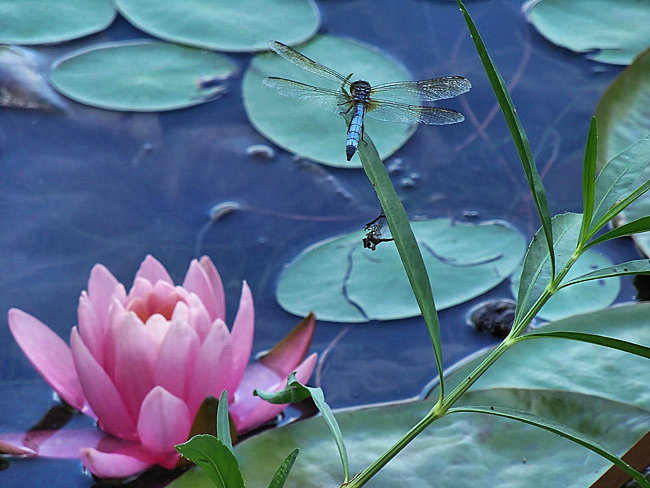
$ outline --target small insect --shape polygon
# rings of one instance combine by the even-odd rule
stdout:
[[[374,251],[379,243],[393,241],[393,238],[382,238],[382,232],[383,224],[385,220],[385,214],[381,214],[376,218],[366,224],[365,229],[367,233],[365,237],[362,240],[364,247]]]
[[[431,101],[452,98],[470,90],[472,84],[465,77],[454,76],[417,81],[408,81],[385,83],[373,87],[364,80],[350,81],[352,74],[345,76],[305,56],[288,46],[276,41],[270,41],[270,46],[276,53],[295,65],[310,72],[341,83],[341,91],[314,86],[283,78],[268,77],[263,80],[264,84],[278,90],[282,95],[312,101],[320,104],[329,111],[344,114],[353,110],[353,116],[348,128],[346,147],[346,157],[349,162],[357,150],[359,139],[363,137],[364,126],[363,122],[365,113],[378,120],[411,124],[420,123],[439,125],[458,123],[464,121],[464,116],[459,112],[449,109],[419,105],[410,102]]]

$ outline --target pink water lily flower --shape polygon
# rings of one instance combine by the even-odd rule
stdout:
[[[103,265],[96,265],[91,272],[87,291],[81,293],[78,310],[78,327],[72,327],[69,346],[54,332],[34,317],[18,309],[9,310],[9,326],[16,341],[37,370],[66,403],[96,420],[101,431],[65,430],[25,434],[0,434],[0,452],[58,457],[77,456],[94,475],[101,477],[129,477],[158,464],[168,468],[174,467],[180,459],[173,446],[187,440],[197,410],[208,395],[218,397],[223,390],[228,392],[229,410],[238,432],[245,432],[275,417],[285,406],[269,404],[252,395],[253,389],[280,390],[290,372],[297,371],[297,378],[303,383],[309,379],[316,362],[315,353],[304,359],[310,344],[314,323],[313,318],[306,320],[259,361],[248,365],[253,342],[254,312],[251,291],[244,281],[238,310],[231,331],[226,325],[224,291],[218,272],[208,257],[192,261],[181,286],[175,286],[163,265],[150,255],[142,262],[129,293]]]

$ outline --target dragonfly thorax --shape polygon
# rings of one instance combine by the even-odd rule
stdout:
[[[350,86],[350,93],[355,103],[364,103],[365,106],[370,102],[370,98],[371,86],[368,82],[361,80],[353,82]]]

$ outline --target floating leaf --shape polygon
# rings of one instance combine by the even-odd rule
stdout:
[[[51,75],[51,82],[58,91],[79,102],[96,107],[118,110],[139,111],[157,111],[177,109],[205,102],[221,90],[219,86],[200,90],[199,81],[206,78],[225,78],[235,71],[235,65],[222,55],[198,49],[167,43],[147,41],[130,41],[98,45],[74,53],[58,61]]]
[[[417,316],[419,310],[397,252],[393,243],[383,243],[374,251],[364,249],[361,241],[366,233],[360,231],[314,244],[304,251],[286,270],[280,278],[276,296],[281,306],[292,314],[303,315],[312,310],[321,321],[362,322],[374,319],[387,320]],[[448,219],[435,219],[410,223],[420,245],[430,278],[438,310],[450,307],[480,295],[495,286],[511,274],[520,262],[525,249],[525,242],[521,233],[502,223],[494,222],[477,225],[455,222]]]
[[[122,15],[138,28],[158,38],[193,46],[222,51],[256,51],[268,49],[268,40],[277,39],[290,44],[304,42],[315,34],[320,24],[320,15],[313,0],[276,0],[272,1],[244,0],[195,0],[171,1],[149,0],[115,0],[116,6]]]
[[[341,88],[340,84],[307,72],[293,65],[274,53],[265,53],[255,56],[244,76],[243,85],[244,104],[250,121],[259,132],[279,146],[298,155],[333,166],[349,168],[361,166],[357,154],[347,163],[345,153],[346,128],[344,119],[323,109],[321,105],[309,101],[290,98],[263,84],[262,80],[267,76],[277,76],[336,90]],[[410,75],[405,68],[399,65],[375,48],[358,42],[319,34],[307,43],[296,48],[303,54],[347,76],[353,70],[352,80],[363,79],[372,84],[411,79]],[[387,158],[407,141],[416,128],[407,124],[383,122],[367,117],[365,121],[365,128],[375,142],[382,159]]]
[[[609,278],[583,282],[569,286],[558,291],[551,297],[538,314],[539,317],[549,320],[555,320],[577,314],[589,312],[605,308],[612,304],[620,292],[620,278],[616,276]],[[593,249],[589,249],[577,260],[563,281],[563,283],[596,270],[609,267],[614,265],[609,259]],[[518,272],[511,284],[512,293],[516,295],[519,285]],[[576,226],[573,231],[579,230]]]
[[[111,0],[67,0],[60,2],[48,0],[3,0],[0,4],[0,43],[30,45],[62,42],[96,33],[108,27],[112,22],[115,16],[115,11]]]
[[[644,1],[632,0],[529,0],[522,7],[527,18],[543,36],[553,43],[580,53],[594,51],[598,52],[588,55],[589,59],[612,64],[629,64],[637,54],[650,45],[650,31],[647,27],[650,23],[650,4]]]

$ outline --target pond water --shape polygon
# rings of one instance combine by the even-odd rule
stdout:
[[[376,197],[361,170],[329,167],[298,159],[278,147],[270,159],[249,154],[248,147],[270,143],[250,125],[242,104],[240,81],[251,54],[228,54],[240,71],[226,82],[226,95],[209,103],[165,113],[126,113],[94,109],[67,100],[64,112],[3,109],[0,124],[0,277],[0,312],[15,306],[33,314],[66,339],[75,322],[78,297],[95,262],[105,264],[119,280],[129,284],[141,260],[150,252],[165,265],[176,282],[181,282],[190,259],[208,254],[225,280],[228,323],[232,323],[244,278],[253,290],[256,313],[255,352],[267,350],[299,321],[277,305],[274,295],[280,271],[299,251],[319,240],[360,229],[380,212]],[[453,75],[469,77],[474,87],[468,94],[444,104],[465,113],[465,123],[447,127],[421,126],[401,150],[386,161],[410,217],[449,217],[462,221],[505,220],[529,238],[539,225],[517,154],[456,4],[450,1],[356,0],[324,0],[317,3],[323,17],[320,32],[357,39],[375,45],[408,67],[416,79]],[[589,120],[602,93],[621,68],[597,63],[546,42],[523,18],[518,0],[468,1],[468,6],[494,61],[508,83],[548,192],[551,212],[580,211],[582,158]],[[435,375],[433,353],[425,326],[419,318],[351,325],[318,322],[312,347],[322,358],[311,383],[321,386],[333,408],[390,401],[419,396]],[[0,432],[23,431],[36,423],[53,403],[51,391],[25,358],[4,322],[0,329]],[[507,280],[485,295],[440,313],[445,367],[498,340],[465,325],[473,306],[488,299],[512,298]],[[94,481],[81,472],[79,461],[13,460],[0,473],[0,486],[55,486],[92,487]],[[35,49],[47,62],[78,48],[104,41],[147,38],[119,16],[108,30],[81,40]],[[601,248],[615,263],[637,257],[631,242],[611,242]],[[241,208],[211,223],[209,209],[223,201],[239,202]],[[635,298],[631,278],[623,281],[618,302]]]

